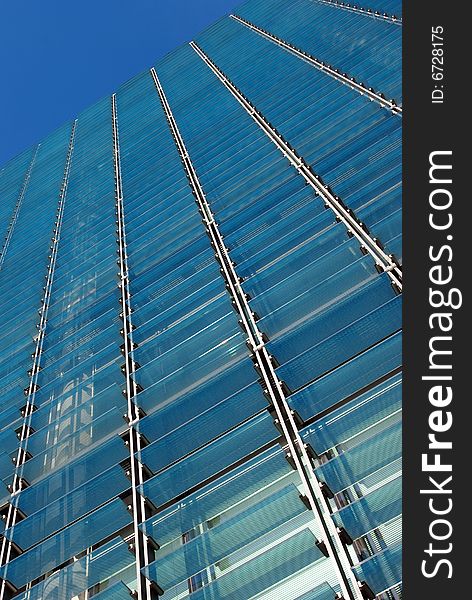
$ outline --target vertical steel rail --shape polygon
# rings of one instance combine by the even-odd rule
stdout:
[[[1,270],[5,259],[5,255],[9,246],[22,204],[36,159],[39,148],[41,144],[38,144],[29,165],[16,203],[13,211],[2,248],[0,251],[0,270]]]
[[[236,272],[222,237],[194,168],[166,96],[155,69],[151,68],[150,72],[173,137],[178,150],[196,202],[203,216],[202,219],[217,259],[221,266],[221,272],[227,284],[245,332],[248,337],[248,346],[262,374],[265,390],[270,396],[284,436],[302,482],[309,503],[324,536],[326,548],[331,559],[343,594],[346,600],[362,600],[358,583],[350,567],[349,561],[330,515],[329,511],[318,481],[315,476],[305,447],[298,431],[293,414],[286,400],[282,385],[277,376],[269,353],[265,345],[264,336],[258,327],[253,313],[248,303],[247,297],[241,286],[241,281]]]
[[[290,43],[259,27],[247,20],[231,13],[230,17],[266,39],[274,43],[288,52],[298,57],[339,82],[358,92],[360,94],[389,110],[394,114],[402,116],[402,108],[392,99],[388,101],[382,92],[377,92],[371,88],[367,88],[364,84],[357,82],[355,78],[320,60]]]
[[[358,240],[362,250],[371,255],[378,270],[387,273],[393,286],[401,293],[402,287],[402,271],[400,266],[392,255],[387,255],[378,239],[372,238],[368,229],[331,189],[323,181],[320,176],[316,174],[303,158],[286,141],[248,99],[210,58],[204,52],[193,40],[190,45],[197,54],[241,105],[263,131],[295,168],[321,199],[325,202],[325,206],[333,211],[338,221],[343,222],[350,234]]]
[[[402,18],[386,13],[382,13],[376,10],[355,5],[343,2],[340,0],[312,0],[312,1],[341,9],[355,13],[389,22],[396,25],[402,25]]]
[[[19,446],[15,461],[15,471],[11,488],[11,498],[5,523],[5,531],[15,526],[19,514],[17,505],[19,496],[23,488],[23,480],[24,464],[27,459],[27,451],[28,441],[31,429],[31,420],[35,407],[35,394],[39,387],[37,382],[39,372],[41,368],[40,364],[46,331],[47,317],[51,296],[56,264],[68,184],[76,130],[77,126],[77,119],[72,125],[64,173],[61,185],[58,204],[51,242],[46,279],[46,284],[43,289],[44,293],[39,311],[40,319],[37,325],[38,332],[34,339],[35,349],[32,355],[32,366],[29,372],[30,378],[29,384],[25,391],[27,398],[23,413],[23,421],[19,436]],[[12,541],[3,536],[0,552],[0,565],[7,565],[10,560],[12,548]],[[6,580],[2,579],[0,590],[0,600],[4,600],[6,589]]]
[[[143,465],[135,455],[141,451],[141,437],[136,427],[140,419],[140,412],[136,400],[138,388],[135,376],[136,370],[133,352],[134,348],[130,307],[130,296],[128,261],[126,246],[126,236],[122,182],[116,94],[111,96],[115,190],[115,205],[116,215],[119,271],[120,283],[119,282],[122,327],[124,342],[124,372],[126,383],[124,392],[127,399],[128,412],[126,416],[128,424],[128,439],[130,455],[130,466],[134,539],[134,549],[136,558],[137,596],[138,600],[153,600],[154,596],[151,587],[151,582],[141,574],[141,569],[149,564],[149,551],[147,537],[138,527],[146,520],[146,507],[144,497],[138,493],[137,486],[143,484],[144,480]]]

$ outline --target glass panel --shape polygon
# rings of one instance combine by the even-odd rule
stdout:
[[[122,539],[118,537],[105,544],[98,549],[91,552],[82,558],[67,565],[33,587],[27,592],[17,597],[21,600],[67,600],[102,582],[106,582],[129,567],[134,563],[134,558],[127,545]]]
[[[48,571],[53,569],[68,559],[121,529],[131,522],[131,516],[125,505],[120,499],[116,499],[96,511],[87,517],[80,520],[16,558],[0,569],[0,576],[8,580],[19,588]]]
[[[198,451],[192,454],[183,461],[178,462],[164,471],[143,484],[142,490],[145,495],[150,497],[154,504],[159,505],[188,490],[239,460],[279,437],[268,412],[252,419]],[[153,471],[157,468],[161,461],[157,448],[152,445],[142,449],[140,460]]]
[[[367,580],[374,593],[378,594],[397,584],[401,583],[402,579],[401,545],[397,545],[396,547],[388,548],[363,562],[358,566],[354,570],[359,580]]]
[[[131,595],[131,591],[124,583],[120,581],[112,585],[104,591],[92,597],[101,600],[129,600]]]

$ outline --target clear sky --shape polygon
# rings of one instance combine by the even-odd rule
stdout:
[[[207,26],[240,4],[240,0],[7,0],[0,3],[0,63],[2,71],[0,89],[0,165],[26,148],[39,141],[57,127],[100,98],[113,92],[118,85],[152,65],[154,61],[179,45],[189,40]]]

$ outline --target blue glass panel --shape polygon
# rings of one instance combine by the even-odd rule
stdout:
[[[349,402],[345,402],[340,408],[330,411],[328,415],[322,418],[303,430],[302,435],[310,437],[312,442],[320,454],[350,438],[379,421],[393,414],[401,409],[401,375],[397,375],[386,380],[364,393],[359,395]]]
[[[347,452],[318,467],[316,471],[319,479],[327,482],[332,491],[336,493],[364,478],[371,473],[400,458],[401,454],[401,424],[397,424],[365,441]]]
[[[55,532],[124,491],[129,487],[129,480],[125,475],[123,468],[117,465],[87,482],[81,487],[49,504],[44,508],[16,524],[12,529],[5,532],[5,536],[14,541],[21,549],[25,550]]]
[[[191,595],[192,599],[204,600],[216,598],[236,600],[246,597],[251,597],[293,575],[321,558],[322,554],[314,544],[315,540],[313,534],[306,529],[287,540],[268,550],[264,553],[233,570],[212,582],[209,586],[203,587]]]
[[[75,595],[77,595],[91,587],[107,580],[128,567],[134,562],[134,558],[127,545],[119,536],[86,556],[65,566],[34,586],[27,593],[17,596],[21,600],[68,600]]]
[[[338,526],[343,526],[349,533],[353,539],[355,539],[391,520],[397,518],[402,513],[402,492],[401,479],[397,478],[371,493],[365,497],[347,506],[334,515],[334,519]]]
[[[62,563],[73,556],[96,543],[100,540],[116,532],[131,522],[131,516],[125,505],[121,500],[117,499],[104,506],[87,517],[82,519],[31,549],[1,568],[0,575],[13,583],[16,587],[21,587],[29,581],[33,580]]]
[[[364,580],[368,581],[371,588],[377,594],[402,582],[402,567],[401,544],[390,548],[388,548],[363,562],[358,566],[353,568],[359,580]]]
[[[366,347],[370,347],[399,330],[401,321],[401,297],[396,297],[356,321],[351,325],[337,332],[325,340],[278,368],[278,373],[280,378],[286,381],[289,387],[294,390],[307,383],[307,379],[314,379],[321,376],[341,363],[348,361],[364,351]]]
[[[268,412],[262,415],[254,418],[202,449],[198,451],[144,483],[142,487],[144,494],[149,496],[156,505],[162,504],[223,469],[278,437],[278,433],[273,424]],[[152,471],[159,467],[160,457],[151,444],[141,452],[141,459]]]
[[[307,418],[319,413],[340,400],[348,397],[372,382],[397,368],[401,367],[402,359],[401,334],[396,334],[354,358],[291,396],[289,400],[290,406],[300,412],[302,417]]]
[[[181,581],[202,570],[208,565],[215,564],[242,547],[255,541],[260,541],[261,537],[306,511],[305,507],[300,500],[298,490],[292,486],[280,491],[259,503],[255,507],[242,512],[221,524],[213,527],[208,531],[183,545],[177,550],[168,554],[162,558],[159,558],[145,571],[165,589],[172,587]]]
[[[124,583],[120,581],[112,585],[104,591],[103,591],[93,597],[102,600],[128,600],[131,596],[131,591]]]
[[[148,520],[143,526],[144,531],[161,544],[168,542],[199,526],[200,524],[221,513],[277,480],[291,473],[291,469],[284,457],[281,449],[273,449],[263,453],[255,459],[249,460],[243,465],[231,471],[229,475],[221,477],[190,495],[183,501]],[[144,485],[146,493],[152,490]]]
[[[129,452],[121,438],[116,436],[97,447],[93,448],[87,453],[50,474],[32,486],[25,489],[18,497],[18,504],[22,511],[28,515],[33,513],[88,481],[111,466],[129,457]]]

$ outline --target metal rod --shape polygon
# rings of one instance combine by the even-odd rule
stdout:
[[[402,287],[402,270],[393,256],[386,253],[375,239],[371,237],[365,226],[355,215],[330,189],[323,181],[320,176],[313,172],[311,168],[306,162],[284,139],[269,122],[204,52],[193,40],[190,45],[203,61],[243,107],[247,112],[313,189],[323,200],[328,208],[332,210],[339,221],[343,223],[351,234],[359,241],[361,248],[371,255],[378,269],[387,273],[394,287],[401,293]]]
[[[326,547],[331,558],[343,593],[347,599],[362,600],[357,583],[340,540],[314,473],[280,382],[276,374],[264,341],[264,336],[258,327],[241,284],[210,207],[194,168],[165,94],[155,69],[151,67],[150,71],[172,134],[197,203],[203,215],[203,222],[206,227],[218,260],[222,267],[222,274],[228,286],[240,317],[254,357],[257,361],[263,376],[264,384],[270,395],[287,444],[293,457],[307,497],[325,538]],[[328,516],[330,524],[325,523],[324,516]],[[337,540],[337,544],[333,543],[333,538]]]
[[[329,65],[269,32],[259,27],[245,19],[239,16],[231,14],[230,17],[236,21],[239,22],[260,35],[278,45],[311,65],[366,97],[391,111],[394,114],[402,116],[402,108],[397,105],[395,101],[386,99],[383,94],[365,86],[365,85],[356,81],[353,77],[341,72],[337,69]]]
[[[8,248],[23,201],[30,179],[32,170],[36,160],[38,150],[41,144],[38,144],[28,167],[20,192],[19,196],[15,205],[11,219],[8,227],[3,246],[0,252],[0,271],[5,259],[5,255]]]
[[[51,250],[44,289],[44,293],[40,309],[40,319],[37,326],[38,332],[35,338],[35,348],[32,358],[32,366],[29,385],[25,392],[27,399],[24,411],[22,427],[19,436],[19,446],[16,458],[15,470],[11,487],[11,499],[5,524],[5,530],[15,526],[18,513],[17,502],[23,487],[23,475],[32,415],[34,411],[38,374],[40,370],[40,363],[46,328],[47,317],[55,271],[67,190],[77,124],[77,119],[72,125],[63,178],[61,186],[55,224],[53,231]],[[11,555],[12,541],[3,536],[0,552],[0,564],[8,564]],[[0,600],[4,599],[6,587],[6,582],[3,578],[0,589]]]
[[[402,19],[394,15],[390,15],[386,13],[381,13],[380,11],[368,8],[360,7],[360,6],[342,2],[343,1],[337,0],[313,0],[313,1],[349,11],[367,16],[389,22],[396,25],[402,26]]]
[[[141,569],[150,563],[147,538],[139,527],[146,519],[146,512],[145,501],[142,495],[138,493],[137,486],[144,483],[143,465],[135,456],[141,452],[141,437],[135,426],[140,421],[140,412],[135,400],[138,390],[135,378],[135,363],[133,355],[133,344],[131,316],[128,312],[130,304],[129,274],[126,247],[126,237],[121,168],[116,93],[111,96],[112,113],[113,147],[117,225],[117,239],[119,247],[120,287],[120,297],[124,344],[125,372],[126,387],[125,391],[128,408],[127,418],[128,424],[130,460],[130,470],[132,489],[132,503],[134,538],[134,546],[136,559],[137,595],[138,600],[152,600],[151,582],[141,574]]]

